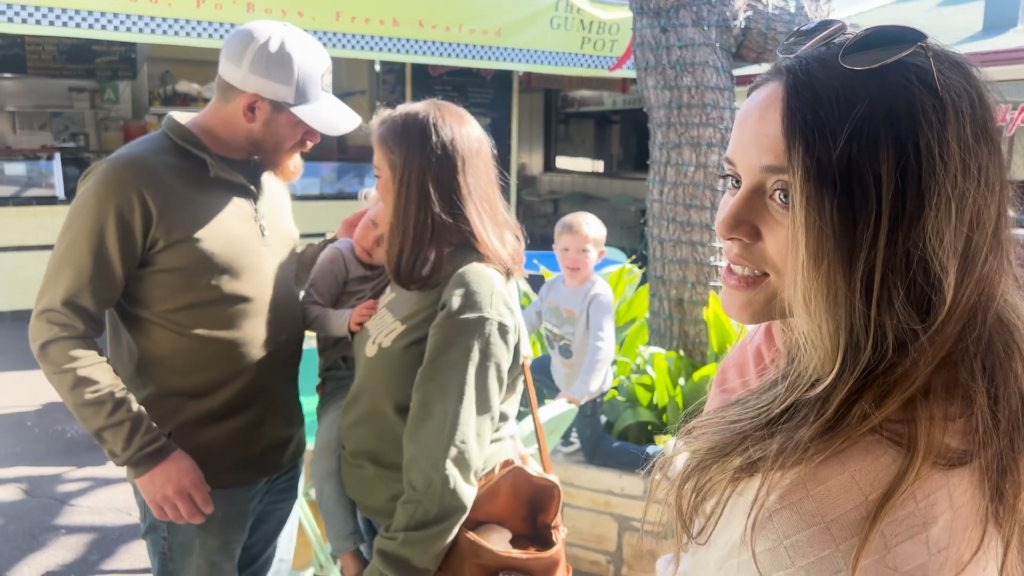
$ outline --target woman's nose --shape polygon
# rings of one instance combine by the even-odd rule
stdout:
[[[756,242],[760,237],[760,230],[757,222],[760,214],[760,209],[753,200],[754,195],[747,190],[740,189],[734,193],[726,193],[721,200],[716,214],[715,227],[716,234],[722,241],[735,240],[751,243]]]

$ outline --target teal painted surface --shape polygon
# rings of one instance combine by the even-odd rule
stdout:
[[[315,343],[315,337],[307,336],[303,351],[299,373],[299,393],[305,420],[306,439],[308,450],[313,448],[317,428],[316,409],[318,398],[316,391],[316,386],[318,382],[318,356]]]

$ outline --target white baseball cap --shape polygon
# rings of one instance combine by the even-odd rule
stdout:
[[[237,27],[226,37],[219,56],[218,75],[231,85],[244,92],[256,94],[264,98],[282,103],[294,114],[311,127],[324,135],[339,136],[353,131],[363,123],[362,118],[333,94],[332,61],[325,47],[311,35],[300,28],[284,22],[259,19]]]

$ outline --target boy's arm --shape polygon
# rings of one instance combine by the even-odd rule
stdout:
[[[599,392],[601,388],[606,382],[607,371],[614,360],[616,342],[614,320],[614,306],[611,294],[602,291],[591,300],[586,310],[590,329],[590,339],[586,358],[581,369],[579,378],[570,392],[575,399],[582,400],[595,392]]]
[[[302,301],[306,329],[322,336],[352,338],[349,326],[352,309],[333,309],[332,305],[344,289],[349,273],[349,269],[346,255],[342,250],[335,247],[329,247],[321,253],[312,271]]]
[[[547,283],[540,288],[537,297],[523,312],[523,316],[528,335],[532,335],[539,330],[542,324],[542,318],[543,302],[546,291]]]

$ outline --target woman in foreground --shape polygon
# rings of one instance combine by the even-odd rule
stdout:
[[[905,27],[873,27],[851,41],[842,22],[827,21],[802,27],[781,48],[778,63],[754,85],[736,121],[722,171],[726,186],[715,228],[724,245],[723,305],[730,316],[743,324],[763,324],[753,336],[762,340],[736,350],[758,375],[753,385],[716,382],[712,409],[680,432],[677,456],[659,461],[656,489],[666,494],[665,508],[679,542],[679,554],[661,560],[658,574],[827,576],[832,575],[1024,575],[1024,309],[1020,283],[1014,274],[1009,219],[1010,188],[989,96],[975,69],[961,56],[929,43],[922,33]]]

